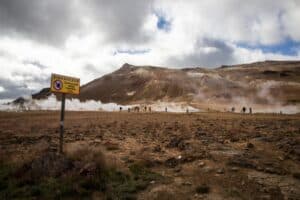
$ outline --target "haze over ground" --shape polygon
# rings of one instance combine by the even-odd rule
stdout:
[[[221,1],[170,1],[142,1],[138,0],[120,1],[99,1],[93,0],[86,2],[73,0],[69,1],[22,0],[2,0],[0,4],[0,64],[1,68],[0,79],[0,99],[13,99],[22,95],[29,95],[45,87],[49,87],[50,73],[58,73],[80,77],[83,84],[117,69],[123,64],[167,66],[171,68],[196,67],[216,67],[226,64],[232,64],[245,63],[266,60],[299,60],[300,56],[300,2],[295,0],[280,1],[268,0],[241,1],[235,0]]]

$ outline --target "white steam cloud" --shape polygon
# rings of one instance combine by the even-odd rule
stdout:
[[[198,112],[199,110],[190,106],[186,105],[182,103],[158,102],[153,104],[141,105],[121,105],[114,103],[103,103],[100,101],[89,100],[81,103],[78,99],[66,99],[65,109],[71,111],[119,111],[121,106],[123,111],[128,110],[128,108],[132,108],[136,106],[140,107],[140,112],[144,106],[151,107],[151,110],[159,112],[165,111],[165,108],[167,108],[168,112],[186,112],[187,110],[190,112]],[[49,98],[45,99],[37,100],[30,98],[26,98],[24,103],[20,103],[16,104],[12,103],[0,103],[0,110],[5,111],[13,111],[36,110],[60,110],[61,106],[61,102],[57,100],[55,96],[51,95]]]
[[[196,108],[184,102],[163,102],[159,101],[148,104],[121,105],[114,103],[103,103],[99,101],[89,100],[81,103],[78,99],[66,99],[65,109],[69,111],[106,111],[110,112],[115,111],[119,111],[121,106],[122,111],[126,111],[130,108],[132,112],[135,107],[139,107],[140,112],[144,112],[144,107],[147,106],[147,110],[149,113],[149,106],[152,112],[165,112],[167,107],[167,112],[174,112],[178,113],[189,112],[201,112],[208,109],[206,107],[194,105],[198,108]],[[1,101],[0,104],[0,111],[9,111],[13,112],[35,110],[61,110],[61,102],[57,100],[55,96],[51,94],[50,98],[38,100],[27,97],[23,103],[7,103],[12,101],[11,100]],[[252,104],[248,104],[247,99],[239,98],[239,103],[235,103],[233,107],[235,107],[235,112],[241,112],[241,110],[244,105],[251,105],[253,113],[272,113],[295,114],[300,113],[300,105],[288,105],[274,104],[266,105]],[[217,104],[208,106],[213,110],[226,111],[231,111],[231,105],[223,105],[217,106]],[[246,112],[250,112],[248,106]]]

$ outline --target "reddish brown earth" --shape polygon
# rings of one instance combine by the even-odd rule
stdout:
[[[147,179],[147,186],[132,192],[132,198],[143,199],[300,199],[300,115],[247,115],[227,113],[205,113],[183,114],[162,113],[76,112],[66,112],[65,148],[87,144],[91,147],[101,147],[108,162],[113,162],[122,171],[128,171],[128,167],[134,163],[142,164],[147,170],[159,174],[162,178],[155,180]],[[0,149],[3,162],[18,162],[37,155],[41,152],[56,152],[58,147],[58,130],[59,112],[30,112],[16,113],[0,112]],[[94,188],[93,197],[100,196]]]
[[[114,102],[124,104],[141,102],[162,101],[198,103],[233,104],[237,104],[243,101],[249,104],[261,104],[268,105],[277,103],[284,104],[295,104],[299,103],[300,95],[300,61],[266,61],[247,64],[228,66],[223,66],[219,68],[211,69],[197,67],[193,68],[176,69],[148,66],[136,66],[128,64],[124,64],[119,70],[94,80],[82,86],[79,98],[82,100],[90,99],[105,102]]]

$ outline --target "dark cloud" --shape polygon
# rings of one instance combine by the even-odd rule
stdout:
[[[151,13],[151,7],[152,1],[134,0],[109,0],[92,0],[86,1],[66,0],[64,1],[58,0],[0,0],[0,35],[4,35],[10,37],[21,37],[32,40],[53,45],[63,45],[66,39],[71,35],[81,35],[95,30],[106,36],[106,41],[114,43],[138,43],[147,41],[152,37],[143,30],[143,25],[147,16]],[[86,26],[85,21],[91,22],[92,26]]]
[[[8,99],[15,98],[26,95],[30,95],[38,91],[42,88],[49,85],[50,83],[50,75],[49,77],[37,76],[32,75],[30,72],[16,72],[16,71],[12,73],[13,78],[14,77],[21,77],[25,80],[23,81],[18,81],[14,80],[14,78],[10,79],[6,78],[0,78],[0,86],[4,88],[4,91],[0,92],[0,99]],[[41,87],[34,90],[35,89],[30,89],[27,85],[32,83],[34,83],[34,85],[37,85]]]
[[[91,18],[100,29],[105,32],[106,39],[111,42],[138,43],[147,41],[152,37],[143,31],[143,25],[147,16],[151,13],[151,3],[154,1],[132,0],[109,0],[111,1],[103,0],[93,0],[85,2],[85,6],[89,11]]]
[[[177,56],[173,56],[168,59],[167,63],[172,66],[177,67],[185,67],[183,66],[190,67],[196,66],[207,67],[217,67],[221,65],[231,64],[235,62],[235,59],[233,53],[234,53],[234,49],[222,41],[211,39],[205,39],[201,41],[198,41],[195,45],[195,50],[191,54],[183,55],[179,57]],[[215,50],[206,52],[201,49],[202,48],[212,48]]]
[[[80,24],[80,20],[74,15],[74,1],[48,0],[0,0],[0,34],[3,35],[12,36],[23,37],[39,41],[39,42],[57,45],[61,45],[70,34],[79,28]]]
[[[4,91],[2,92],[0,92],[0,99],[10,99],[19,97],[25,95],[31,94],[33,91],[34,90],[30,90],[26,84],[21,84],[12,80],[6,79],[1,79],[0,77],[0,86],[4,88]]]

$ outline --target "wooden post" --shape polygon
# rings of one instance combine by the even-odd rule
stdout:
[[[65,105],[65,93],[62,94],[61,104],[61,108],[60,123],[60,140],[59,153],[62,154],[63,152],[63,142],[64,126],[64,121]]]

